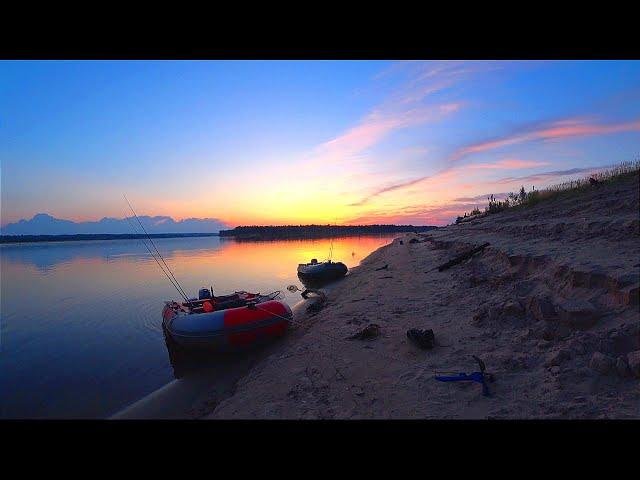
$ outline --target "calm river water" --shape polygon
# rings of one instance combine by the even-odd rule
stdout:
[[[0,245],[1,282],[0,315],[0,418],[104,418],[174,379],[161,327],[161,311],[164,300],[177,299],[178,295],[161,271],[140,240],[97,241]],[[300,300],[300,294],[285,291],[288,284],[301,285],[296,275],[296,265],[314,258],[325,259],[329,253],[330,239],[251,242],[205,238],[153,239],[188,295],[196,297],[199,287],[213,285],[216,294],[230,293],[236,290],[258,291],[264,293],[282,289],[285,301],[292,305]],[[333,242],[333,258],[353,267],[375,249],[390,242],[394,236],[336,238]]]

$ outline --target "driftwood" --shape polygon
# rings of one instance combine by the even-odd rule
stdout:
[[[377,268],[374,270],[379,271],[388,269],[388,264],[386,264],[382,267]]]
[[[453,266],[458,264],[471,257],[477,253],[481,251],[486,247],[491,244],[487,241],[486,243],[467,251],[443,264],[437,267],[439,272],[441,272]]]

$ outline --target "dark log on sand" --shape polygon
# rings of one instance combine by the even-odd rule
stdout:
[[[481,251],[485,248],[491,244],[487,241],[486,243],[467,251],[447,262],[437,267],[439,272],[440,272],[460,263],[476,254]]]

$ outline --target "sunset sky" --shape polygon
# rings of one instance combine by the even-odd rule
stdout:
[[[594,168],[640,158],[640,61],[490,61],[486,62],[294,61],[140,61],[60,62],[0,61],[0,138],[2,225],[42,212],[77,221],[124,216],[127,212],[122,195],[126,194],[141,215],[169,215],[178,220],[191,217],[217,218],[231,226],[243,224],[360,223],[447,224],[465,211],[486,205],[486,195],[544,186],[585,175]]]

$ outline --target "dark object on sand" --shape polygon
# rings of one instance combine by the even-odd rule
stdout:
[[[290,285],[286,288],[290,293],[301,292],[301,296],[306,300],[310,300],[310,301],[306,309],[307,313],[316,313],[320,311],[325,305],[327,301],[326,294],[321,290],[316,289],[312,288],[306,288],[305,290],[301,290],[300,288],[295,285]]]
[[[371,323],[363,329],[353,335],[346,338],[352,340],[360,340],[371,339],[376,337],[380,334],[380,329],[379,325]]]
[[[591,186],[597,186],[602,184],[602,182],[597,180],[592,177],[590,177],[589,180]]]
[[[487,241],[486,243],[467,251],[447,262],[437,267],[438,271],[441,272],[453,266],[458,264],[471,257],[485,248],[491,244]]]
[[[483,396],[490,396],[490,392],[486,382],[494,382],[494,375],[486,372],[486,367],[483,361],[473,354],[472,357],[478,363],[480,370],[469,374],[462,372],[458,373],[455,375],[436,375],[435,379],[439,381],[446,382],[467,381],[471,381],[479,383],[482,385]]]
[[[311,299],[310,303],[305,310],[309,313],[316,313],[320,311],[325,306],[327,299],[325,293],[320,290],[307,288],[300,295],[305,299]],[[314,294],[310,298],[309,294]]]
[[[388,264],[386,264],[382,267],[380,267],[375,269],[376,271],[387,270],[388,268]]]
[[[401,239],[399,242],[400,245],[403,245],[404,243]]]
[[[380,277],[380,279],[391,279],[394,277],[392,276],[382,276],[384,277]]]
[[[344,277],[349,270],[343,262],[334,262],[330,260],[323,262],[319,262],[313,258],[309,264],[299,264],[297,270],[298,276],[303,283],[315,283],[319,284],[323,282],[327,282]]]
[[[420,329],[411,329],[406,332],[407,338],[417,345],[420,348],[424,350],[433,348],[435,344],[435,337],[434,333],[432,329],[418,330]]]
[[[324,292],[320,290],[311,288],[306,288],[301,294],[301,295],[304,299],[308,299],[309,298],[309,294],[313,294],[318,297],[322,299],[322,301],[326,301],[326,296]]]

